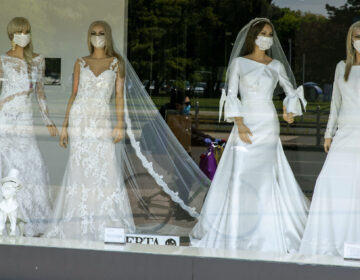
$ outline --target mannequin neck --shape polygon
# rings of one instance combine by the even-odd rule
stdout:
[[[7,53],[10,55],[21,59],[24,59],[24,48],[17,45],[16,44],[15,50],[11,50]]]
[[[91,55],[92,58],[100,59],[102,58],[106,58],[107,56],[105,52],[105,48],[94,48],[94,50],[92,54]]]
[[[354,63],[358,65],[360,65],[360,54],[357,50],[355,53],[355,59]]]
[[[266,55],[265,51],[261,50],[260,50],[258,46],[255,46],[255,48],[251,55],[254,59],[261,61],[265,60]]]

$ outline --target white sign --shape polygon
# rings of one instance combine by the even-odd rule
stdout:
[[[344,259],[360,260],[360,244],[353,244],[345,243],[344,246]]]
[[[180,246],[180,240],[179,236],[172,236],[156,235],[136,234],[126,234],[126,243],[146,244],[149,245],[165,245]]]
[[[107,243],[116,243],[125,244],[126,239],[125,236],[125,230],[122,228],[115,228],[107,227],[106,229],[105,227],[104,238],[104,242]]]

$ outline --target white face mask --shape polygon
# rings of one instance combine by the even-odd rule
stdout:
[[[30,34],[26,34],[22,33],[20,34],[14,34],[14,36],[13,40],[15,44],[19,46],[24,48],[25,47],[30,43]]]
[[[360,40],[355,40],[354,42],[353,40],[353,45],[355,49],[359,52],[360,52]]]
[[[92,45],[96,48],[103,48],[105,45],[105,35],[98,35],[100,36],[95,35],[91,35],[91,41]]]
[[[255,43],[259,48],[261,50],[266,50],[270,49],[270,48],[273,44],[273,37],[257,36],[257,40],[256,38]]]

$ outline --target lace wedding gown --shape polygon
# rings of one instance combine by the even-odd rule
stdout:
[[[80,80],[77,95],[70,112],[68,134],[69,132],[70,153],[61,189],[58,195],[54,212],[54,223],[49,229],[46,236],[64,239],[99,240],[104,240],[104,229],[111,226],[125,228],[127,232],[134,232],[135,228],[131,209],[120,166],[116,158],[115,146],[113,142],[109,103],[114,90],[118,67],[118,61],[115,57],[109,68],[96,76],[84,59],[79,59],[80,69]]]
[[[28,73],[28,68],[27,64],[24,60],[6,55],[0,56],[0,81],[1,85],[0,106],[0,177],[6,176],[9,170],[14,168],[19,170],[19,178],[22,182],[23,186],[18,194],[18,198],[22,214],[26,223],[25,228],[25,235],[30,236],[38,235],[44,232],[48,218],[51,218],[51,205],[48,174],[38,147],[35,137],[31,97],[31,93],[36,89],[36,94],[42,116],[46,125],[51,125],[52,123],[48,116],[43,84],[45,65],[44,57],[39,55],[33,59],[33,63],[30,76]]]
[[[238,56],[231,65],[230,70],[228,94],[225,105],[225,119],[232,122],[234,117],[244,117],[244,123],[252,132],[251,140],[253,144],[248,144],[241,141],[236,123],[234,125],[201,212],[200,217],[190,236],[192,246],[215,248],[235,248],[244,250],[267,251],[282,253],[297,252],[305,226],[307,216],[308,202],[297,183],[285,156],[279,136],[279,123],[277,113],[272,101],[274,89],[279,81],[287,96],[284,101],[287,111],[298,115],[302,114],[299,98],[304,102],[303,93],[303,88],[294,89],[288,78],[282,63],[275,59],[267,65]],[[240,90],[241,102],[237,97]]]

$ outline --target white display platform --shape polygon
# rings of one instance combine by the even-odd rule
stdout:
[[[294,280],[301,279],[320,279],[333,280],[360,279],[360,262],[354,261],[345,261],[339,257],[317,256],[306,257],[298,255],[284,255],[231,250],[205,249],[186,247],[164,246],[130,244],[122,245],[109,245],[98,242],[64,241],[55,239],[35,238],[23,238],[19,239],[3,238],[0,241],[0,279],[158,279],[193,279],[264,279],[271,280],[290,279]]]

